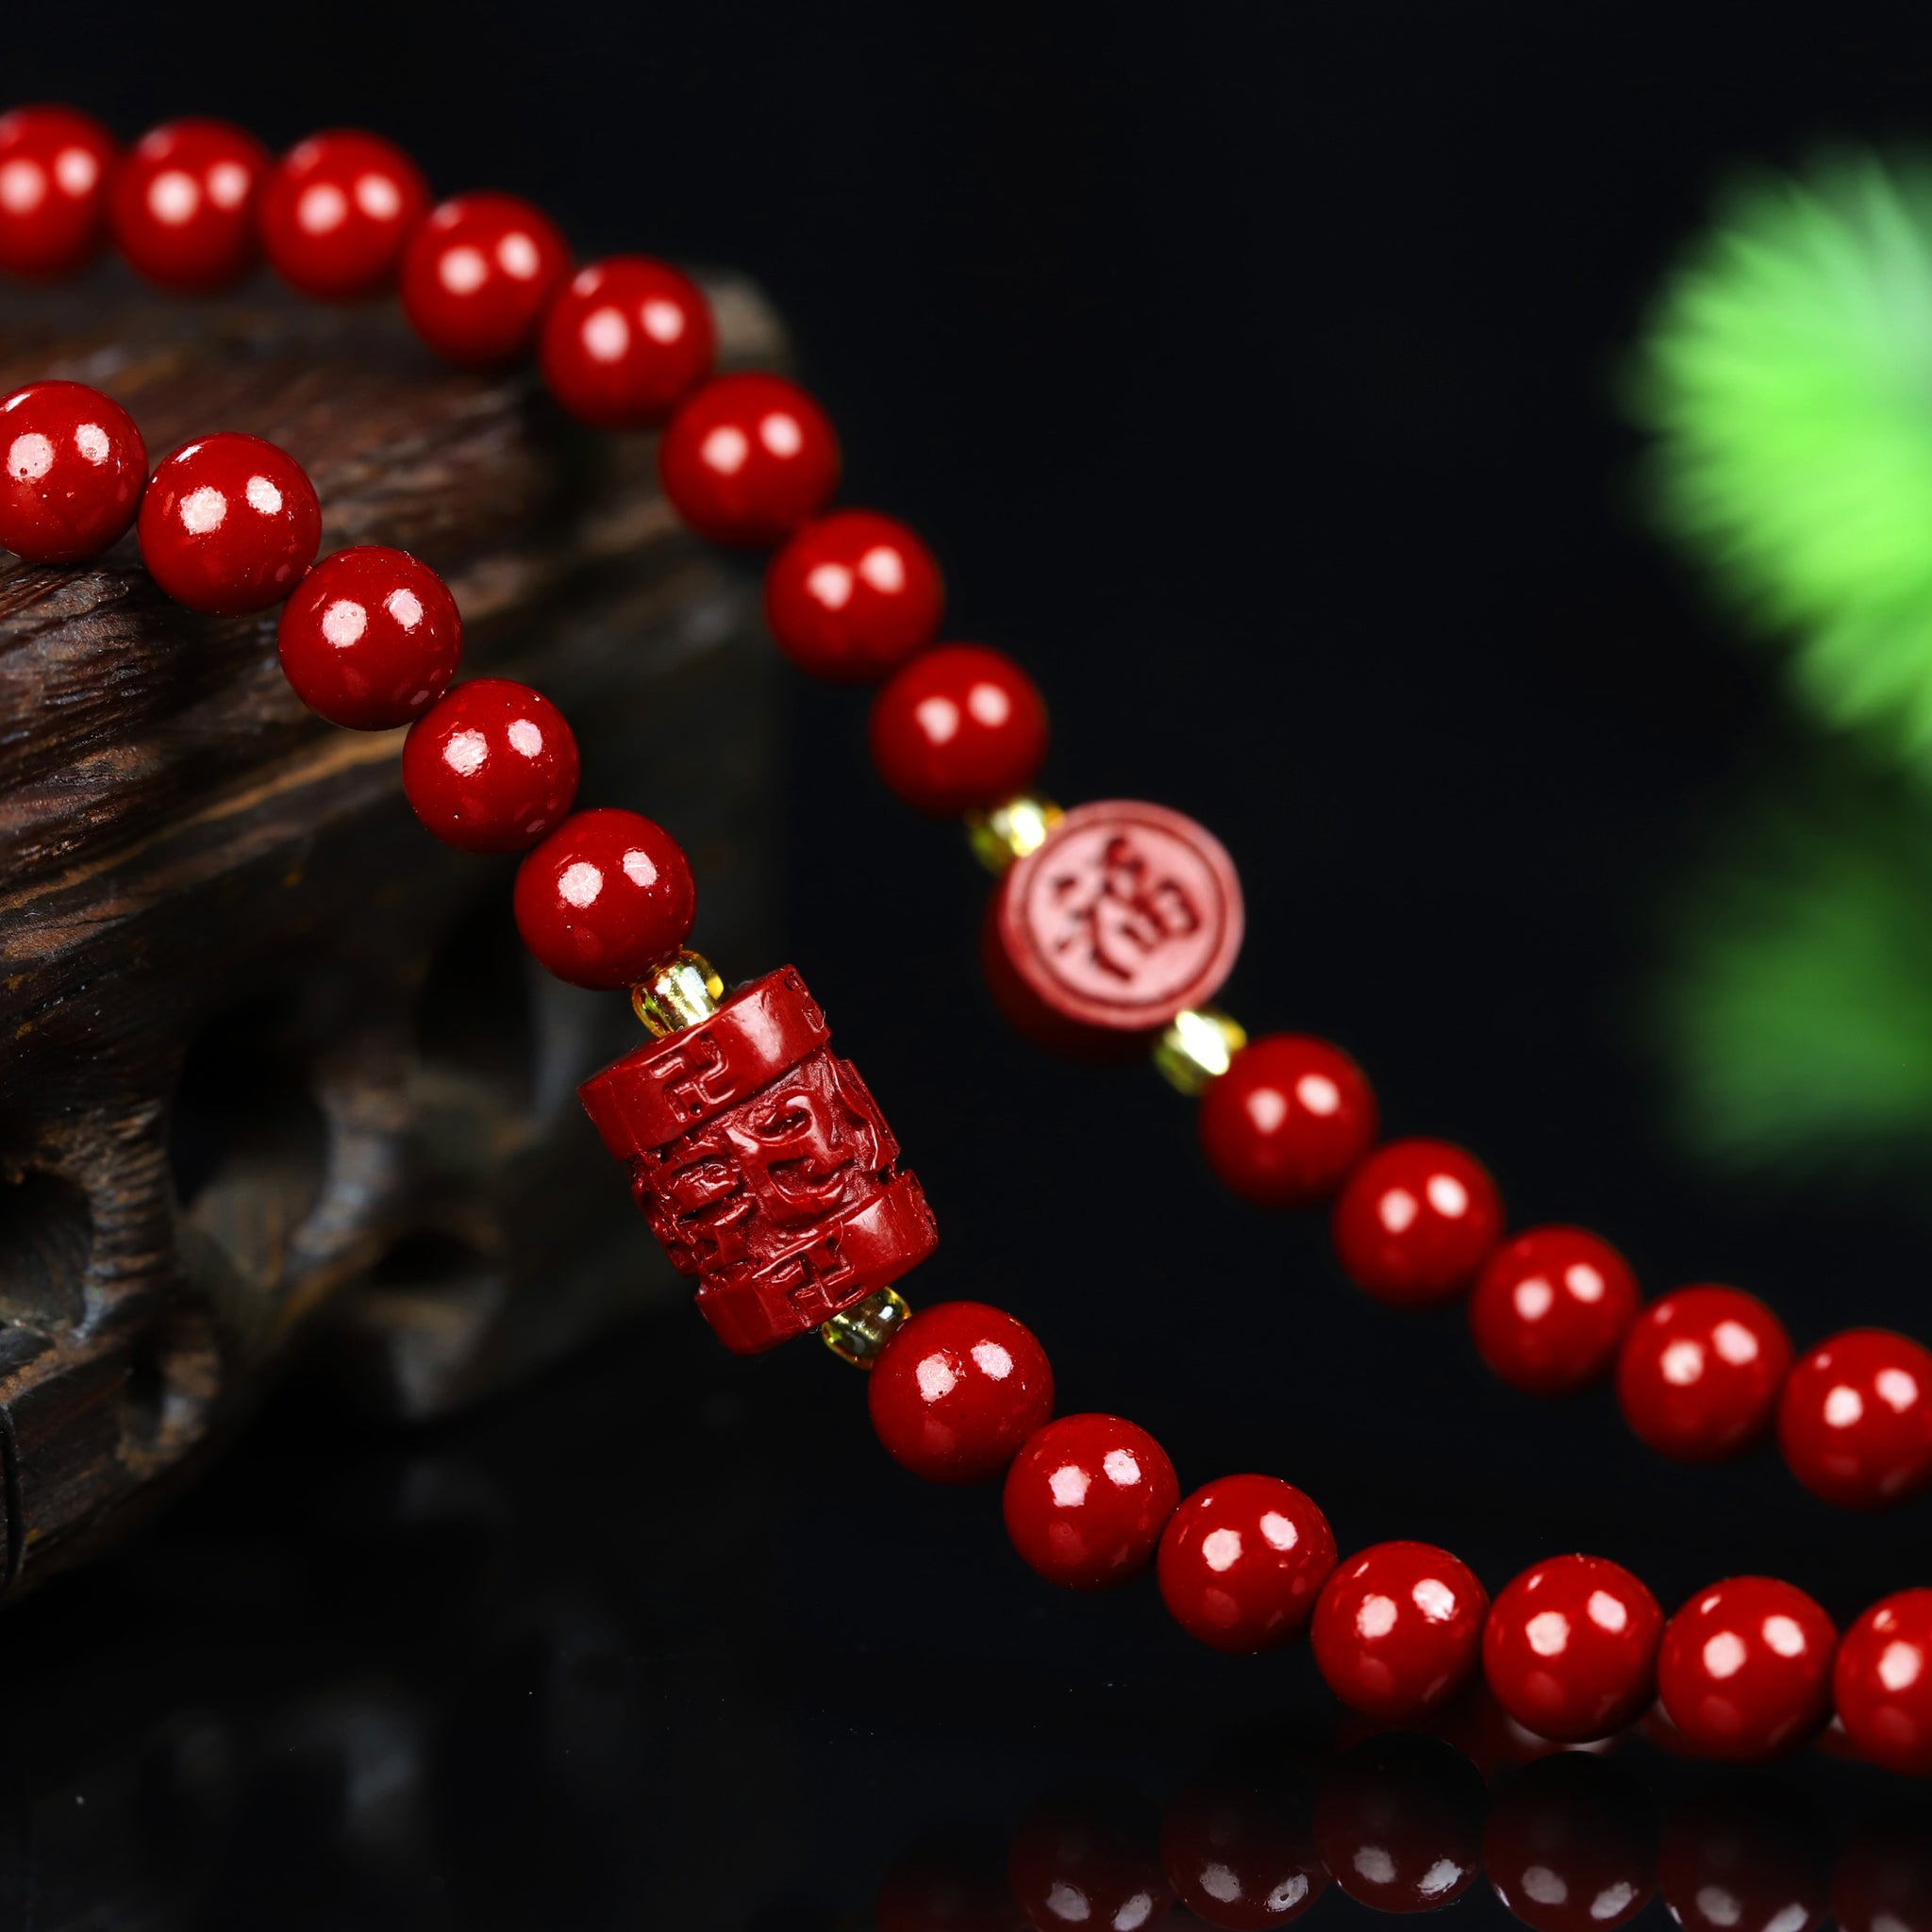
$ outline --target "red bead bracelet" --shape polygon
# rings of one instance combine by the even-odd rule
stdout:
[[[1855,1745],[1894,1769],[1932,1770],[1932,1594],[1908,1591],[1868,1610],[1840,1642],[1822,1608],[1790,1584],[1745,1576],[1709,1586],[1666,1622],[1641,1582],[1603,1557],[1555,1557],[1490,1599],[1457,1557],[1422,1542],[1384,1542],[1340,1561],[1326,1520],[1302,1491],[1266,1475],[1225,1476],[1186,1498],[1161,1445],[1123,1418],[1054,1414],[1046,1354],[1010,1314],[964,1302],[911,1313],[891,1286],[935,1246],[933,1217],[879,1108],[792,968],[731,993],[687,942],[697,910],[691,865],[664,828],[623,808],[574,809],[579,766],[569,724],[540,692],[495,677],[457,686],[461,619],[442,579],[407,552],[364,545],[316,561],[321,510],[299,465],[258,438],[216,432],[175,450],[147,481],[141,434],[118,405],[79,384],[41,382],[0,401],[0,542],[38,565],[74,563],[137,527],[156,584],[192,610],[237,617],[282,604],[278,647],[291,686],[318,714],[354,729],[410,728],[401,759],[408,800],[426,827],[460,850],[525,852],[514,893],[518,929],[541,964],[581,987],[626,991],[653,1039],[584,1084],[582,1100],[675,1265],[697,1280],[697,1305],[730,1347],[751,1353],[811,1329],[870,1374],[871,1413],[889,1453],[934,1481],[1003,1480],[1008,1534],[1029,1565],[1067,1588],[1106,1588],[1153,1566],[1175,1620],[1216,1648],[1266,1650],[1308,1630],[1323,1675],[1352,1708],[1400,1721],[1434,1710],[1482,1670],[1506,1711],[1542,1736],[1581,1739],[1627,1722],[1656,1695],[1681,1737],[1715,1756],[1763,1757],[1815,1733],[1833,1702]],[[1775,1425],[1791,1470],[1817,1493],[1856,1507],[1888,1502],[1932,1479],[1932,1354],[1872,1329],[1833,1338],[1798,1362],[1774,1315],[1734,1288],[1691,1287],[1641,1309],[1628,1265],[1587,1230],[1549,1226],[1507,1237],[1499,1189],[1472,1154],[1438,1140],[1376,1141],[1377,1102],[1356,1063],[1325,1042],[1288,1034],[1253,1041],[1212,1005],[1242,938],[1240,881],[1219,841],[1167,808],[1116,800],[1062,810],[1028,792],[1048,749],[1044,702],[1012,659],[977,644],[938,642],[944,587],[928,547],[905,525],[867,510],[828,510],[841,467],[837,432],[808,393],[772,373],[712,375],[716,332],[697,287],[670,266],[626,256],[578,270],[550,218],[513,195],[475,193],[431,208],[415,164],[386,142],[347,129],[312,137],[276,164],[244,132],[208,119],[169,123],[120,157],[95,123],[62,108],[0,117],[0,268],[47,275],[81,266],[106,231],[137,272],[173,289],[224,287],[263,256],[291,287],[333,299],[396,286],[417,334],[453,361],[488,365],[534,350],[560,405],[600,427],[664,426],[658,455],[666,496],[691,528],[723,543],[774,546],[766,605],[780,648],[817,675],[876,679],[872,752],[888,787],[921,811],[968,815],[975,847],[1000,874],[985,929],[993,990],[1020,1024],[1054,1044],[1093,1054],[1146,1051],[1200,1106],[1203,1152],[1234,1192],[1274,1208],[1333,1200],[1333,1240],[1346,1273],[1376,1299],[1414,1307],[1467,1295],[1479,1353],[1516,1387],[1566,1391],[1612,1371],[1631,1428],[1663,1452],[1696,1460],[1732,1453]]]

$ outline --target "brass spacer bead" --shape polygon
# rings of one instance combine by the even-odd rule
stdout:
[[[636,1017],[657,1038],[663,1038],[706,1019],[717,1011],[724,993],[724,981],[705,958],[694,951],[683,950],[647,979],[631,987],[631,1001]]]
[[[1004,873],[1014,861],[1039,848],[1064,817],[1063,809],[1047,798],[1032,794],[1021,794],[997,807],[966,814],[968,839],[974,856],[985,868],[996,875]]]
[[[1153,1049],[1154,1065],[1165,1079],[1185,1096],[1197,1097],[1211,1080],[1227,1072],[1233,1058],[1248,1043],[1244,1028],[1229,1015],[1211,1005],[1180,1010],[1158,1038]]]
[[[910,1305],[892,1287],[878,1291],[821,1324],[820,1335],[826,1347],[843,1361],[869,1373],[886,1345],[910,1317]]]

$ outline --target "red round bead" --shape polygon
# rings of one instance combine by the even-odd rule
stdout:
[[[1641,1784],[1611,1762],[1581,1752],[1548,1756],[1499,1786],[1484,1832],[1483,1863],[1487,1876],[1513,1918],[1540,1932],[1613,1932],[1639,1915],[1653,1894],[1656,1837],[1655,1807]]]
[[[1488,1615],[1483,1637],[1483,1662],[1489,1687],[1510,1717],[1535,1734],[1568,1743],[1604,1738],[1636,1719],[1651,1702],[1663,1614],[1649,1590],[1628,1571],[1604,1558],[1574,1555],[1556,1557],[1525,1570],[1499,1593]]]
[[[1888,1769],[1915,1776],[1932,1775],[1932,1590],[1920,1588],[1898,1592],[1871,1607],[1851,1624],[1840,1643],[1833,1670],[1833,1690],[1837,1713],[1852,1743],[1863,1757]]]
[[[400,291],[406,315],[421,339],[449,361],[484,368],[514,358],[531,345],[547,303],[571,271],[570,250],[557,225],[532,203],[508,193],[479,192],[456,197],[438,206],[408,237],[400,261]]]
[[[349,728],[369,730],[397,727],[420,717],[447,690],[460,658],[463,632],[455,598],[437,573],[407,552],[383,546],[356,546],[331,554],[311,570],[290,597],[279,623],[279,654],[286,677],[307,707],[330,722]]]
[[[137,426],[125,410],[102,392],[75,382],[50,380],[29,384],[0,400],[0,546],[39,564],[67,564],[91,557],[119,539],[135,520],[146,479],[146,450]]]
[[[681,948],[695,918],[695,887],[687,857],[667,831],[640,814],[616,808],[593,808],[573,814],[522,862],[514,889],[514,916],[525,943],[541,964],[557,976],[578,986],[608,991],[636,984]]]
[[[1481,1163],[1460,1147],[1441,1141],[1411,1139],[1390,1142],[1374,1150],[1354,1170],[1333,1209],[1332,1237],[1342,1266],[1353,1280],[1374,1298],[1398,1307],[1422,1307],[1452,1298],[1466,1289],[1494,1250],[1504,1228],[1503,1208],[1495,1183]]]
[[[1145,1567],[1180,1499],[1174,1465],[1157,1441],[1137,1424],[1109,1415],[1088,1413],[1066,1416],[1041,1428],[1024,1446],[1008,1473],[1003,1500],[1008,1533],[1023,1559],[1046,1580],[1073,1590],[1103,1589],[1124,1582]]]
[[[839,441],[828,417],[807,391],[785,378],[765,373],[736,373],[716,377],[688,397],[671,420],[659,447],[659,464],[664,489],[676,512],[698,533],[717,542],[755,546],[776,543],[825,506],[836,489],[841,463]]]
[[[1932,1477],[1932,1352],[1906,1337],[1880,1328],[1846,1331],[1819,1344],[1796,1363],[1784,1381],[1777,1419],[1780,1446],[1792,1472],[1806,1487],[1827,1501],[1848,1507],[1876,1507],[1912,1493]]]
[[[645,428],[658,425],[685,394],[712,372],[716,357],[716,331],[708,302],[692,279],[666,263],[641,257],[621,255],[581,268],[560,291],[542,320],[539,358],[545,381],[558,404],[580,421],[607,430]]]
[[[1028,1438],[1052,1419],[1055,1384],[1046,1355],[1029,1330],[1003,1310],[974,1301],[938,1304],[915,1314],[886,1345],[868,1378],[868,1406],[877,1436],[896,1462],[927,1480],[948,1483],[977,1483],[1002,1474]]]
[[[312,298],[346,300],[373,295],[392,284],[406,241],[429,209],[429,191],[420,168],[399,146],[375,135],[354,129],[336,129],[311,136],[291,150],[271,172],[262,192],[258,228],[270,266],[291,286]]]
[[[109,132],[91,116],[60,105],[42,105],[16,108],[0,117],[0,271],[22,275],[53,276],[77,270],[94,254],[103,234],[108,183],[119,151]]]
[[[442,841],[470,852],[488,853],[525,850],[557,827],[568,813],[575,796],[580,769],[577,743],[561,711],[540,692],[512,679],[478,678],[447,693],[411,726],[402,757],[406,794],[419,820]]]
[[[1828,1712],[1836,1631],[1827,1614],[1805,1592],[1778,1579],[1746,1576],[1722,1581],[1703,1591],[1668,1621],[1657,1657],[1657,1688],[1664,1712],[1692,1750],[1738,1762],[1761,1760],[1805,1740],[1824,1723]]]
[[[1757,1299],[1728,1286],[1702,1285],[1676,1291],[1642,1310],[1631,1326],[1620,1354],[1616,1382],[1618,1400],[1630,1428],[1645,1444],[1685,1460],[1717,1460],[1753,1441],[1769,1422],[1792,1357],[1789,1339],[1775,1316]]]
[[[906,525],[870,510],[842,508],[805,524],[770,560],[764,583],[768,625],[783,654],[806,673],[834,681],[863,681],[882,676],[936,636],[943,607],[944,588],[937,561],[922,539]]]
[[[1296,1791],[1237,1781],[1201,1781],[1182,1791],[1166,1809],[1160,1834],[1162,1862],[1179,1901],[1197,1918],[1226,1932],[1263,1932],[1300,1918],[1324,1890],[1329,1878],[1313,1843],[1309,1807]]]
[[[155,127],[134,146],[112,178],[108,205],[115,246],[137,273],[161,286],[188,291],[209,291],[237,282],[255,263],[257,253],[257,203],[272,164],[268,151],[245,130],[219,120],[191,116]]]
[[[1189,1496],[1171,1519],[1160,1541],[1158,1565],[1158,1585],[1170,1612],[1188,1633],[1213,1648],[1235,1653],[1254,1653],[1275,1647],[1301,1633],[1311,1615],[1317,1595],[1336,1563],[1336,1544],[1327,1520],[1308,1496],[1285,1481],[1265,1475],[1235,1474],[1210,1483]]]
[[[1398,1722],[1413,1721],[1439,1707],[1469,1681],[1477,1666],[1489,1599],[1473,1572],[1452,1554],[1425,1543],[1399,1540],[1372,1546],[1341,1563],[1318,1596],[1311,1631],[1315,1660],[1330,1689],[1349,1707],[1372,1718]]]
[[[1227,1072],[1209,1082],[1202,1096],[1197,1124],[1203,1150],[1217,1177],[1236,1194],[1263,1206],[1283,1208],[1304,1207],[1332,1194],[1371,1149],[1377,1130],[1378,1113],[1373,1091],[1357,1064],[1337,1047],[1318,1039],[1287,1033],[1256,1039],[1235,1055]]]
[[[1481,1273],[1469,1304],[1470,1324],[1479,1353],[1491,1370],[1511,1386],[1534,1393],[1562,1393],[1579,1390],[1609,1370],[1641,1300],[1635,1276],[1619,1252],[1599,1238],[1576,1227],[1548,1226],[1518,1234],[1494,1252]]]
[[[315,492],[305,472],[287,453],[261,439],[239,433],[220,433],[180,446],[158,465],[138,512],[138,535],[142,559],[159,589],[175,601],[204,614],[233,616],[261,610],[290,595],[315,557],[321,536],[321,512]]]
[[[925,813],[948,816],[1001,804],[1025,789],[1044,761],[1048,739],[1047,712],[1040,691],[1013,660],[998,651],[972,643],[938,645],[909,659],[876,694],[870,719],[870,743],[874,763],[888,786],[902,801]]]

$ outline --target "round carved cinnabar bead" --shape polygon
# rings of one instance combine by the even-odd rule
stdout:
[[[1757,1438],[1770,1422],[1793,1355],[1784,1326],[1761,1301],[1734,1288],[1707,1283],[1676,1291],[1645,1308],[1631,1326],[1620,1355],[1616,1383],[1619,1403],[1632,1431],[1650,1447],[1679,1459],[1707,1462],[1737,1453]]]
[[[279,622],[278,645],[283,672],[303,702],[320,716],[346,728],[371,730],[397,727],[421,717],[446,691],[461,658],[462,627],[455,597],[440,575],[407,551],[371,544],[334,552],[310,570],[290,597]]]
[[[481,192],[454,197],[437,207],[407,239],[400,264],[400,293],[406,315],[424,342],[451,361],[464,366],[488,367],[514,358],[533,342],[546,304],[570,272],[571,253],[558,226],[536,206],[509,193]]]
[[[1167,1025],[1177,1012],[1210,1001],[1233,967],[1244,928],[1240,882],[1225,848],[1196,822],[1165,808],[1132,800],[1088,803],[1068,812],[1040,847],[1013,863],[1000,882],[989,916],[989,941],[998,947],[993,991],[1002,992],[1002,974],[1048,1022],[1111,1035],[1143,1036]],[[1027,1013],[1013,1016],[1031,1032]]]
[[[848,508],[803,525],[772,558],[765,577],[765,609],[773,636],[786,658],[812,675],[838,681],[861,681],[883,675],[936,636],[945,598],[941,575],[928,545],[906,525],[870,510]]]
[[[479,677],[448,693],[412,725],[403,751],[405,793],[421,823],[443,841],[473,853],[525,850],[559,824],[575,801],[580,771],[579,750],[568,723],[555,705],[530,687],[510,679]]]
[[[1201,1098],[1197,1125],[1203,1151],[1217,1176],[1232,1191],[1260,1206],[1287,1208],[1306,1206],[1332,1194],[1367,1154],[1378,1129],[1378,1112],[1373,1090],[1353,1058],[1324,1041],[1299,1035],[1270,1035],[1253,1041],[1235,1055],[1227,1072],[1208,1083]]]
[[[1712,1584],[1676,1612],[1665,1626],[1657,1662],[1657,1690],[1666,1716],[1694,1751],[1732,1761],[1760,1761],[1802,1742],[1823,1724],[1828,1712],[1837,1631],[1824,1609],[1803,1591],[1778,1579],[1748,1575]]]
[[[1089,1413],[1067,1416],[1048,1424],[1030,1439],[1009,1469],[1002,1500],[1008,1535],[1024,1561],[1048,1581],[1075,1591],[1106,1589],[1126,1581],[1145,1568],[1180,1497],[1172,1460],[1147,1431],[1119,1417]]]
[[[945,643],[921,653],[906,662],[878,692],[870,716],[869,741],[874,761],[888,788],[912,808],[940,817],[1000,805],[1026,789],[1044,760],[1048,741],[1048,713],[1037,686],[1008,655],[974,643]]]
[[[259,221],[263,252],[275,272],[298,291],[320,300],[352,300],[377,293],[393,282],[404,245],[431,205],[426,181],[413,160],[393,142],[358,129],[336,129],[312,136],[292,148],[274,169],[263,187]]]
[[[1841,1332],[1818,1345],[1796,1363],[1786,1378],[1779,1403],[1777,1424],[1780,1446],[1791,1472],[1814,1493],[1843,1507],[1871,1508],[1895,1502],[1922,1488],[1932,1474],[1932,1352],[1907,1337],[1878,1328]]]
[[[216,118],[188,117],[155,127],[137,143],[113,175],[108,200],[114,244],[135,271],[157,285],[190,292],[208,292],[238,281],[257,258],[257,203],[272,164],[268,151],[247,131]]]
[[[1012,1316],[983,1303],[961,1301],[937,1305],[914,1314],[890,1341],[868,1376],[868,1408],[880,1441],[898,1463],[927,1480],[955,1484],[982,1482],[1003,1473],[1027,1439],[1052,1418],[1055,1385],[1046,1355],[1034,1336]]]
[[[1854,1745],[1864,1757],[1890,1770],[1919,1777],[1932,1774],[1932,1590],[1921,1588],[1900,1591],[1871,1607],[1852,1624],[1840,1643],[1833,1670],[1834,1701],[1839,1717]]]
[[[79,383],[52,380],[31,383],[0,400],[0,545],[33,563],[69,564],[92,556],[120,538],[135,520],[146,480],[146,449],[136,425],[121,407],[101,392]]]
[[[76,271],[96,252],[105,225],[108,185],[119,153],[111,134],[92,117],[68,107],[49,104],[21,108],[0,116],[0,271],[18,275],[55,276]]]
[[[1310,1629],[1316,1663],[1334,1694],[1350,1708],[1372,1718],[1399,1723],[1414,1721],[1441,1706],[1470,1680],[1477,1667],[1489,1599],[1470,1568],[1447,1551],[1421,1542],[1400,1541],[1373,1545],[1336,1568],[1319,1596]]]
[[[673,507],[692,529],[718,543],[762,546],[779,541],[826,505],[836,489],[841,466],[840,442],[828,416],[805,390],[782,377],[758,371],[718,375],[687,398],[668,425],[659,447],[660,477]]]
[[[1281,1479],[1263,1475],[1235,1474],[1206,1485],[1181,1504],[1163,1533],[1158,1558],[1158,1581],[1167,1607],[1183,1628],[1206,1645],[1232,1653],[1254,1653],[1276,1647],[1302,1632],[1312,1612],[1317,1594],[1336,1563],[1336,1544],[1325,1516],[1307,1495]]]
[[[289,596],[314,558],[321,535],[321,511],[314,489],[301,467],[285,452],[259,438],[223,432],[182,446],[162,460],[146,489],[137,522],[142,558],[159,588],[174,600],[203,614],[232,616],[259,611]]]
[[[539,356],[545,381],[559,405],[583,423],[607,430],[654,427],[714,367],[717,334],[708,303],[694,281],[669,264],[639,256],[619,256],[579,269],[552,303],[542,322]]]
[[[1537,1735],[1570,1743],[1603,1739],[1636,1719],[1650,1703],[1664,1617],[1651,1591],[1632,1573],[1605,1558],[1572,1554],[1548,1559],[1524,1571],[1500,1592],[1491,1608],[1483,1635],[1483,1666],[1490,1688],[1509,1716]]]
[[[1388,1142],[1369,1156],[1352,1174],[1332,1212],[1332,1235],[1338,1256],[1352,1281],[1376,1299],[1400,1307],[1423,1307],[1456,1297],[1471,1284],[1496,1246],[1505,1226],[1500,1194],[1491,1174],[1474,1156],[1455,1144],[1424,1138]]]
[[[696,916],[695,885],[687,857],[670,834],[653,821],[629,810],[599,808],[575,813],[530,853],[520,866],[513,894],[513,913],[524,942],[540,963],[558,977],[582,987],[608,991],[636,984],[682,948]]]
[[[1477,1348],[1489,1367],[1510,1386],[1535,1393],[1567,1393],[1582,1388],[1607,1372],[1639,1308],[1640,1295],[1634,1273],[1611,1244],[1584,1230],[1564,1225],[1528,1229],[1502,1244],[1486,1263],[1470,1301],[1469,1319]]]

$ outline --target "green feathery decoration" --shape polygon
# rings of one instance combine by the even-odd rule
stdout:
[[[1878,733],[1912,765],[1932,773],[1932,162],[1844,153],[1798,180],[1759,176],[1739,186],[1667,288],[1642,347],[1634,399],[1639,417],[1657,434],[1658,503],[1663,520],[1738,600],[1758,627],[1794,641],[1798,691],[1832,724]]]

